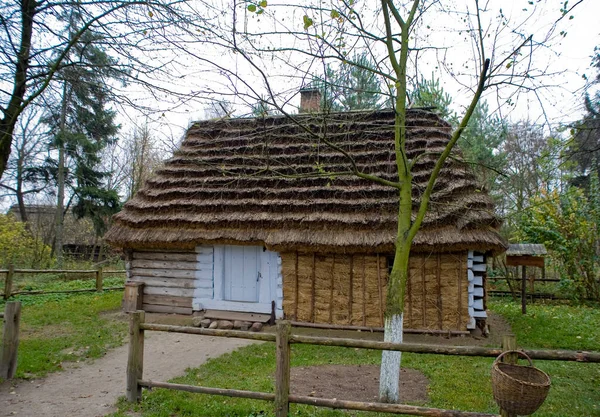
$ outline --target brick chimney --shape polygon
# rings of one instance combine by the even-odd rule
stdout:
[[[321,101],[321,93],[319,89],[315,88],[304,88],[300,90],[301,98],[299,113],[314,113],[320,111]]]

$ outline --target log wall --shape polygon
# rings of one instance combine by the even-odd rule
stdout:
[[[281,254],[284,289],[283,309],[285,318],[296,321],[364,326],[383,326],[383,321],[388,273],[387,257],[383,255],[362,255],[316,254],[292,252]],[[436,330],[465,330],[469,321],[468,307],[467,252],[452,254],[413,255],[410,260],[404,324],[406,328]]]
[[[171,252],[165,251],[157,252],[135,251],[128,256],[127,268],[129,281],[144,283],[142,309],[148,312],[188,314],[192,314],[192,299],[194,295],[195,283],[198,268],[197,257],[200,255],[195,252]]]

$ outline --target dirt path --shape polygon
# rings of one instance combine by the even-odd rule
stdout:
[[[104,416],[117,410],[114,405],[119,397],[125,395],[125,378],[127,355],[127,346],[123,346],[109,352],[102,358],[89,363],[82,363],[78,367],[50,375],[44,379],[20,382],[14,387],[9,381],[0,385],[0,416],[62,417],[66,416],[81,417],[95,417]],[[152,332],[146,337],[144,363],[144,378],[164,381],[184,373],[186,368],[198,366],[210,358],[219,356],[252,342],[238,339],[156,332]]]

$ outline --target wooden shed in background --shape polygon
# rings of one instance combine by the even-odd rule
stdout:
[[[280,116],[202,121],[191,125],[181,146],[114,219],[106,240],[126,250],[129,281],[145,282],[143,305],[147,311],[189,313],[201,310],[263,313],[305,322],[382,327],[388,274],[391,263],[397,226],[398,197],[395,190],[351,175],[351,157],[359,170],[391,180],[397,179],[394,152],[394,111],[386,110],[328,114],[310,112],[294,116],[295,120]],[[430,208],[412,248],[405,328],[463,331],[485,317],[484,290],[486,255],[503,251],[507,245],[497,231],[500,225],[490,197],[479,189],[468,166],[453,157],[443,167],[432,196]],[[449,140],[451,127],[436,115],[419,109],[408,112],[408,157],[415,158],[413,200],[417,204],[437,155]],[[323,139],[335,144],[347,154],[331,149]],[[309,127],[311,134],[298,125]]]

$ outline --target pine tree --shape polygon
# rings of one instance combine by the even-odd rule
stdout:
[[[324,77],[314,77],[312,86],[319,89],[322,95],[322,101],[321,106],[324,111],[332,111],[336,112],[356,110],[373,110],[382,108],[382,99],[381,84],[374,70],[375,66],[369,58],[369,54],[365,53],[354,55],[351,60],[352,64],[343,63],[337,68],[327,65]]]
[[[65,210],[63,205],[65,190],[70,188],[74,214],[79,217],[89,217],[93,222],[97,236],[101,236],[106,229],[106,222],[110,215],[118,211],[120,204],[117,191],[105,188],[105,180],[108,174],[100,169],[100,157],[102,150],[116,139],[119,128],[115,121],[115,112],[109,108],[111,98],[108,84],[120,75],[114,69],[116,62],[99,45],[101,37],[97,34],[87,30],[73,49],[66,66],[61,71],[57,79],[62,83],[62,90],[44,119],[53,134],[50,146],[58,151],[58,158],[48,157],[47,168],[54,173],[57,189],[56,254],[59,265],[62,261],[62,223]],[[76,7],[68,17],[71,29],[73,31],[79,20]]]

